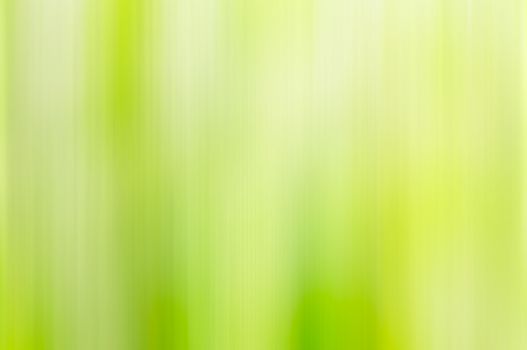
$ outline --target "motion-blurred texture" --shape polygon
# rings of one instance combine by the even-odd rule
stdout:
[[[527,340],[527,0],[0,0],[0,350],[139,350],[146,349],[221,350],[526,350]]]

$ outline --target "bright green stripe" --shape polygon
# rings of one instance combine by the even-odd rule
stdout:
[[[7,101],[8,97],[7,82],[7,19],[7,11],[6,0],[0,1],[0,101],[0,348],[7,348],[8,326],[8,320],[6,311],[7,303],[7,294],[9,287],[8,282],[7,255],[8,251],[7,210],[7,193],[8,189],[7,184]]]

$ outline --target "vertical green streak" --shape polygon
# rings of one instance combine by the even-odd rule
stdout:
[[[141,95],[139,91],[141,64],[140,59],[143,29],[141,6],[144,2],[140,0],[125,1],[121,0],[114,0],[108,33],[110,37],[108,50],[109,84],[108,128],[109,148],[113,173],[112,192],[114,212],[113,224],[114,236],[114,253],[116,257],[116,267],[120,280],[117,286],[122,304],[121,312],[123,317],[124,348],[133,349],[146,349],[147,341],[145,336],[146,324],[142,324],[143,316],[142,304],[145,299],[145,293],[149,283],[145,269],[144,250],[147,242],[141,242],[146,228],[141,191],[151,179],[145,178],[145,171],[141,149]]]
[[[293,231],[297,233],[294,238],[297,245],[297,263],[298,267],[295,273],[296,281],[295,286],[297,290],[294,297],[292,308],[291,349],[306,350],[324,349],[324,331],[336,325],[332,324],[327,325],[328,318],[324,316],[325,289],[321,279],[320,254],[317,243],[320,235],[324,232],[320,216],[321,200],[319,179],[313,180],[313,176],[306,176],[305,186],[301,186],[300,191],[296,196],[299,207],[291,215],[293,219]]]
[[[144,25],[142,8],[143,0],[115,0],[113,23],[113,31],[107,34],[114,40],[110,40],[110,56],[111,92],[112,96],[110,109],[112,114],[110,118],[113,129],[114,142],[125,147],[138,142],[137,136],[139,132],[141,111],[141,95],[139,89],[142,59],[142,47],[144,31]],[[125,148],[122,152],[134,156],[135,152]]]
[[[8,304],[7,297],[8,286],[7,265],[8,242],[7,221],[8,217],[7,208],[7,148],[7,101],[8,97],[7,84],[7,28],[7,7],[6,0],[0,1],[0,348],[7,348],[8,326],[8,320],[6,310]]]
[[[123,298],[124,302],[122,311],[126,321],[124,328],[127,349],[171,349],[176,346],[184,348],[186,341],[186,315],[181,285],[175,283],[174,254],[181,253],[174,250],[177,236],[178,220],[175,191],[177,180],[168,163],[170,159],[163,158],[161,130],[155,129],[159,116],[155,107],[156,100],[151,91],[155,86],[151,75],[154,52],[147,51],[146,41],[150,34],[152,9],[142,0],[117,0],[114,4],[112,21],[109,60],[110,79],[108,83],[110,96],[108,117],[110,154],[113,161],[113,198],[115,210],[115,251],[118,257],[118,269],[122,279],[119,293]]]

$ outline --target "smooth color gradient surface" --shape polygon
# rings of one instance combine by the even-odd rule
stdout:
[[[526,0],[0,0],[0,350],[356,350],[527,350],[527,4]]]

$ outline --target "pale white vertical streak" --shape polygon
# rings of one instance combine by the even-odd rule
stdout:
[[[366,178],[373,179],[373,163],[375,147],[373,136],[376,129],[382,126],[378,108],[381,103],[383,23],[384,4],[382,0],[364,1],[321,0],[315,2],[314,18],[314,52],[313,95],[314,121],[309,131],[311,148],[321,173],[324,186],[324,203],[321,214],[327,228],[323,237],[318,237],[317,246],[320,250],[323,283],[335,293],[346,293],[350,274],[360,270],[358,256],[365,254],[355,244],[360,241],[373,242],[373,238],[351,229],[350,210],[351,198],[361,192],[368,193]]]
[[[204,113],[211,98],[211,91],[215,86],[216,82],[213,78],[216,73],[218,62],[221,58],[217,50],[221,33],[218,27],[221,3],[217,0],[194,1],[186,0],[160,0],[158,5],[159,11],[159,35],[157,39],[159,49],[159,70],[164,73],[160,76],[161,126],[172,142],[171,149],[178,161],[182,160],[191,165],[196,149],[196,144],[204,140],[198,136],[204,125]],[[183,167],[180,171],[190,171],[190,167]]]
[[[351,116],[341,111],[349,111],[356,101],[354,97],[349,90],[357,72],[353,68],[362,53],[355,49],[360,35],[356,21],[364,13],[358,13],[362,1],[320,0],[314,2],[313,67],[313,107],[316,113],[315,119],[317,123],[312,130],[315,142],[323,141],[352,143],[349,133]],[[334,147],[342,152],[347,147]],[[332,145],[325,142],[320,142],[321,146]],[[328,136],[328,132],[334,133]],[[323,127],[320,131],[319,126]]]
[[[9,268],[10,295],[13,299],[8,311],[11,335],[9,346],[18,347],[30,347],[38,325],[36,319],[37,303],[34,290],[41,289],[40,298],[49,297],[45,292],[48,288],[39,288],[37,280],[47,268],[40,256],[36,257],[38,252],[48,251],[49,244],[38,244],[44,241],[42,231],[46,230],[42,223],[43,213],[39,213],[43,200],[42,191],[44,184],[38,183],[45,173],[45,152],[49,150],[43,125],[41,109],[42,99],[37,88],[41,80],[39,75],[35,74],[38,70],[38,61],[41,57],[41,50],[37,47],[41,40],[40,32],[41,20],[40,16],[41,4],[35,1],[12,1],[11,21],[12,39],[11,53],[10,82],[9,86],[11,90],[9,134],[9,157],[10,180],[9,185],[11,225],[9,239],[10,243]]]
[[[41,256],[42,266],[34,267],[39,270],[31,272],[48,287],[35,286],[33,292],[37,291],[51,304],[43,316],[53,320],[47,327],[52,331],[53,345],[59,348],[80,348],[76,341],[79,313],[79,283],[83,271],[78,271],[79,243],[78,219],[82,212],[79,187],[85,170],[80,166],[83,161],[79,124],[82,77],[80,69],[82,37],[82,0],[26,0],[16,3],[16,36],[18,49],[12,59],[18,60],[14,74],[15,104],[14,128],[12,135],[16,151],[12,152],[13,158],[19,155],[23,160],[14,159],[15,164],[20,162],[13,174],[14,182],[13,195],[17,196],[22,192],[21,206],[37,204],[25,214],[30,217],[16,219],[21,220],[34,220],[36,224],[30,228],[28,239],[35,239],[34,246],[30,251],[36,256]],[[26,310],[30,314],[36,310]]]
[[[223,343],[220,339],[226,335],[216,332],[222,322],[218,317],[225,317],[225,312],[219,312],[218,291],[224,282],[212,279],[221,266],[214,258],[213,250],[216,246],[217,232],[211,232],[208,226],[211,221],[211,211],[214,206],[210,197],[211,180],[217,175],[212,165],[222,153],[220,148],[211,149],[211,135],[218,135],[222,132],[221,113],[216,104],[218,95],[229,86],[222,86],[219,80],[222,58],[220,48],[222,37],[221,14],[223,2],[216,0],[193,1],[189,0],[160,0],[159,5],[158,46],[161,50],[157,52],[159,68],[163,75],[159,78],[160,123],[162,132],[170,141],[168,145],[168,159],[174,163],[173,168],[177,178],[181,181],[180,191],[177,195],[182,201],[175,210],[183,210],[182,232],[174,233],[183,237],[174,241],[178,246],[173,248],[185,257],[180,263],[185,269],[185,281],[174,275],[186,288],[186,312],[188,319],[188,349],[221,349]]]
[[[291,213],[293,193],[297,191],[301,180],[299,176],[306,167],[307,156],[305,152],[313,149],[305,147],[312,117],[312,59],[311,44],[312,25],[311,20],[312,10],[310,1],[293,1],[249,2],[251,7],[247,21],[258,23],[254,27],[246,28],[250,44],[247,60],[246,80],[247,84],[247,110],[241,117],[247,119],[246,141],[239,146],[243,149],[242,155],[224,178],[221,200],[220,228],[223,237],[228,237],[222,249],[230,252],[230,270],[233,290],[240,297],[227,301],[232,311],[233,329],[236,335],[233,346],[239,348],[264,349],[284,347],[289,318],[287,314],[292,270],[288,256],[291,252],[293,238],[287,215]]]
[[[164,73],[163,82],[163,96],[167,127],[174,133],[172,140],[176,143],[174,146],[175,150],[194,151],[193,143],[202,141],[197,135],[204,126],[205,112],[217,85],[215,78],[218,72],[218,64],[222,58],[218,50],[222,33],[220,26],[221,4],[220,0],[207,0],[201,1],[179,0],[175,1],[161,0],[159,4],[161,15],[160,45],[163,49],[160,63]]]

